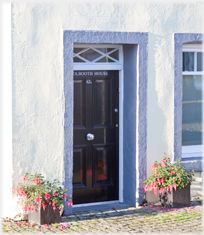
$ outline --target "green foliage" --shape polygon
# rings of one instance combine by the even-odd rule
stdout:
[[[194,171],[187,172],[186,168],[185,168],[180,165],[181,161],[177,160],[175,164],[170,162],[170,160],[165,152],[165,155],[159,164],[156,160],[152,167],[154,171],[153,175],[151,175],[149,179],[143,182],[145,185],[145,190],[154,190],[156,194],[159,190],[163,194],[165,189],[170,190],[173,188],[183,188],[188,185],[190,185],[193,180]]]
[[[66,200],[70,199],[70,197],[66,195],[66,193],[67,189],[61,187],[58,179],[55,179],[53,183],[50,183],[50,182],[43,179],[44,177],[40,174],[35,173],[34,175],[29,174],[31,173],[27,173],[22,177],[23,183],[19,182],[16,189],[15,189],[17,196],[23,197],[25,201],[25,205],[24,205],[23,209],[28,211],[33,210],[33,206],[37,204],[39,207],[45,209],[46,206],[51,205],[55,211],[58,207],[61,212],[64,206],[64,200]]]

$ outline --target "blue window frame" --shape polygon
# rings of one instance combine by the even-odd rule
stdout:
[[[184,76],[187,76],[196,72],[200,75],[201,71],[201,63],[194,63],[199,61],[199,57],[201,57],[201,54],[197,54],[190,50],[184,51],[185,44],[189,44],[193,45],[201,43],[203,39],[203,35],[201,34],[180,33],[176,33],[174,36],[174,41],[175,45],[174,50],[174,67],[175,71],[174,72],[174,160],[182,160],[183,165],[188,169],[193,169],[196,171],[202,171],[202,156],[192,156],[192,158],[182,158],[182,124],[188,121],[183,118],[182,112],[186,110],[182,102],[189,98],[189,95],[186,95],[186,89],[188,89],[185,82],[192,82],[192,78],[188,77],[189,81],[185,81],[183,82]],[[192,138],[195,138],[195,136],[186,139],[185,133],[183,133],[183,145],[187,145],[190,144],[191,146],[196,145],[195,142],[192,145]],[[198,145],[201,141],[201,138],[196,136]],[[197,86],[201,78],[197,77]],[[183,94],[185,96],[183,101]],[[182,53],[186,51],[188,53]]]

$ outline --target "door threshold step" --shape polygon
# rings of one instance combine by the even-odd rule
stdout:
[[[84,206],[74,207],[73,205],[72,210],[73,213],[79,211],[83,211],[96,210],[112,208],[111,209],[113,208],[115,209],[115,208],[119,209],[120,207],[120,209],[130,207],[131,205],[127,203],[113,202],[109,202],[111,203],[96,205]],[[82,203],[81,205],[83,205]]]

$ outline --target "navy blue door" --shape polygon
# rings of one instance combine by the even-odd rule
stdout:
[[[73,203],[75,204],[106,201],[114,200],[118,200],[119,168],[119,149],[118,145],[119,141],[119,95],[118,91],[119,85],[119,75],[118,71],[74,71],[74,138],[73,161]]]

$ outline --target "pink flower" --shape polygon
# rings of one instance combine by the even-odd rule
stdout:
[[[33,178],[32,177],[33,184],[36,185],[37,183],[37,181]]]
[[[54,191],[53,196],[56,196],[58,194],[55,192]]]
[[[44,226],[47,226],[47,224],[44,224]]]
[[[169,191],[170,190],[170,186],[168,186],[165,188]]]
[[[169,188],[170,186],[170,190],[172,190],[173,186],[173,184],[170,184]]]
[[[148,189],[148,185],[144,185],[146,186],[144,188],[146,192]]]
[[[45,197],[44,195],[45,199],[45,200],[49,200],[51,196],[51,195],[46,192]]]
[[[53,208],[54,211],[57,209],[54,205]]]
[[[161,182],[160,178],[157,177],[157,178],[158,183],[162,183]]]
[[[144,203],[142,206],[143,207],[145,207]]]
[[[159,192],[155,189],[154,192],[156,194]]]
[[[152,190],[152,186],[150,185],[148,188],[149,192],[150,191]]]
[[[9,220],[5,220],[4,222],[9,222]]]
[[[165,188],[161,188],[160,190],[159,188],[159,192],[163,194],[165,193]]]
[[[20,225],[19,221],[18,223],[17,221],[16,225]]]
[[[61,228],[62,229],[66,228],[67,227],[62,225]]]
[[[153,170],[155,170],[155,164],[153,164],[152,167]]]
[[[42,200],[41,197],[38,197],[37,199],[37,197],[33,200],[37,203],[41,203]]]
[[[62,215],[63,211],[64,210],[60,209],[60,217]]]
[[[21,197],[25,198],[27,195],[24,191],[20,189],[16,189],[15,191],[17,195],[17,197]]]
[[[49,205],[53,204],[51,202],[51,201],[49,201]]]
[[[73,206],[73,202],[71,202],[71,206]]]
[[[165,162],[162,158],[161,163],[162,168],[163,167],[166,166]]]
[[[68,198],[67,197],[66,193],[65,195],[64,193],[64,199]]]
[[[152,208],[155,206],[152,204],[151,207]]]
[[[69,200],[68,204],[68,208],[71,204],[71,203]]]
[[[22,176],[21,180],[22,178],[22,181],[25,181],[26,180],[24,176]]]
[[[176,189],[177,186],[175,182],[173,185],[173,186],[176,191]]]
[[[44,203],[43,206],[44,211],[46,206]]]
[[[162,177],[161,183],[164,184],[165,182],[165,181]]]

